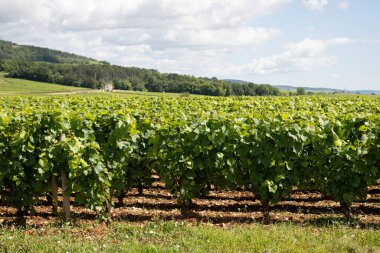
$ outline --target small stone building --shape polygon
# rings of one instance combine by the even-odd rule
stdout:
[[[110,83],[109,83],[105,85],[104,90],[107,92],[112,92],[113,90],[113,85]]]

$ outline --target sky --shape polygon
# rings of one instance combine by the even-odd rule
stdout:
[[[17,43],[45,47],[78,54],[109,62],[117,65],[142,67],[166,72],[186,74],[197,76],[237,79],[259,83],[282,85],[335,88],[352,90],[361,89],[380,89],[380,0],[179,0],[11,0],[0,0],[0,39]]]

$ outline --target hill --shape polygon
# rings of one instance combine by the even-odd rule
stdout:
[[[94,90],[90,89],[60,85],[51,83],[42,83],[28,80],[12,78],[6,78],[2,72],[0,72],[0,95],[11,95],[18,94],[16,95],[27,94],[39,95],[50,94],[66,93],[87,92],[94,92]]]
[[[313,87],[306,87],[302,86],[301,88],[304,88],[306,92],[324,93],[343,93],[344,91],[342,90],[330,88],[318,87],[317,88]],[[289,91],[296,91],[298,87],[291,86],[285,85],[278,85],[274,86],[282,90]]]
[[[379,95],[380,94],[380,90],[343,90],[331,88],[319,87],[311,87],[303,86],[300,88],[304,88],[306,92],[323,93],[341,93],[360,94],[364,94],[368,95],[375,94]],[[294,92],[300,87],[285,85],[271,85],[274,87],[279,89],[283,91],[294,91]],[[222,79],[225,81],[238,84],[246,84],[250,82],[248,82],[243,80],[231,79]]]
[[[343,90],[331,88],[317,87],[301,87],[304,88],[306,92],[323,93],[339,93],[358,94],[370,95],[373,94],[380,94],[380,91],[378,90]],[[281,89],[279,90],[293,91],[295,92],[296,91],[298,87],[281,85],[274,85],[274,87]]]
[[[98,64],[99,62],[94,59],[69,53],[59,51],[46,48],[32,46],[26,45],[20,45],[11,42],[0,40],[0,60],[9,60],[25,62],[44,62],[55,63],[78,64]]]
[[[249,82],[241,80],[233,79],[222,79],[225,81],[233,83],[241,84],[245,84],[249,83]]]
[[[190,75],[184,75],[172,73],[161,73],[156,70],[133,67],[127,67],[112,65],[103,61],[98,61],[86,57],[40,47],[18,45],[11,42],[1,41],[0,46],[0,71],[7,72],[7,77],[24,79],[42,82],[55,83],[70,86],[101,89],[107,84],[112,83],[114,88],[126,90],[179,93],[186,93],[216,96],[232,96],[279,95],[279,90],[267,84],[259,84],[249,83],[240,85],[214,78],[198,77]]]
[[[354,92],[352,93],[359,94],[370,94],[374,95],[372,94],[380,95],[380,90],[355,90],[351,92]]]

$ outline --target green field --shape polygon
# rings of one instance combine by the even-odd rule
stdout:
[[[300,226],[288,224],[279,224],[268,226],[255,224],[247,226],[217,227],[203,224],[193,225],[180,222],[150,222],[143,225],[118,222],[108,226],[92,224],[72,226],[57,226],[38,228],[28,227],[22,228],[6,227],[0,228],[0,249],[4,252],[380,252],[380,232],[375,230],[367,230],[355,229],[344,226],[319,227],[307,226]]]
[[[113,95],[126,97],[135,96],[141,96],[160,97],[164,96],[169,97],[176,97],[187,96],[187,94],[176,93],[154,92],[143,91],[123,90],[116,90],[111,93],[101,92],[97,90],[71,86],[67,86],[56,84],[33,81],[23,79],[11,78],[5,77],[5,72],[0,72],[0,96],[19,95],[48,96],[68,96],[68,95],[76,97],[80,96],[80,97],[84,96],[88,97],[99,96],[106,96]],[[321,96],[336,97],[359,96],[370,96],[368,95],[346,94],[330,94],[326,93]],[[283,96],[287,96],[290,92],[282,90],[281,93]],[[202,97],[203,95],[190,94],[193,96]]]
[[[116,90],[111,93],[101,92],[97,90],[84,88],[79,87],[67,86],[56,84],[39,82],[21,79],[13,78],[9,78],[5,77],[5,73],[0,72],[0,96],[19,95],[47,96],[62,96],[60,95],[68,96],[66,95],[75,96],[106,96],[113,95],[129,97],[130,96],[158,96],[179,97],[184,95],[177,93],[171,93],[149,92],[142,91],[120,90]]]
[[[0,73],[0,95],[21,94],[44,94],[48,93],[71,92],[79,92],[88,91],[89,89],[82,88],[76,87],[66,86],[55,84],[45,83],[26,80],[22,79],[6,78],[4,73]]]

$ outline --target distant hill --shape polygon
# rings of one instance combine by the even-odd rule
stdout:
[[[234,79],[228,79],[220,80],[212,78],[205,78],[168,73],[160,73],[156,70],[131,67],[116,66],[104,61],[100,61],[83,56],[51,49],[27,45],[20,45],[8,41],[0,40],[0,71],[6,71],[10,77],[15,77],[32,80],[47,82],[54,82],[65,85],[98,88],[103,86],[108,82],[112,81],[117,89],[148,90],[162,92],[186,92],[197,94],[225,96],[234,95],[274,95],[279,93],[278,89],[290,91],[295,91],[298,87],[290,86],[257,85],[246,81]],[[304,87],[306,91],[331,93],[336,92],[340,93],[344,91],[336,89]],[[372,94],[380,94],[379,90],[356,90],[349,93]]]
[[[342,90],[330,88],[325,88],[321,87],[316,88],[312,87],[307,87],[301,86],[307,91],[314,92],[327,93],[331,93],[335,92],[342,93],[345,92]],[[283,85],[277,85],[274,87],[276,87],[282,90],[292,91],[296,91],[298,87]]]
[[[245,84],[249,83],[249,82],[241,80],[231,79],[223,79],[223,80],[228,82],[241,84]]]
[[[331,88],[326,88],[322,87],[318,88],[310,87],[301,87],[304,88],[307,92],[324,93],[340,93],[359,94],[368,94],[366,95],[375,94],[380,94],[380,91],[378,90],[343,90]],[[272,85],[275,87],[281,89],[279,90],[295,91],[299,87],[290,86],[276,85]]]
[[[8,60],[24,62],[41,62],[56,63],[79,64],[95,64],[102,63],[96,60],[86,57],[51,49],[45,48],[26,45],[19,45],[15,43],[6,41],[0,40],[0,60]]]
[[[356,90],[351,92],[354,92],[352,93],[363,94],[373,94],[380,95],[380,91],[378,90]]]
[[[17,78],[49,83],[55,83],[70,86],[101,89],[111,83],[115,89],[143,91],[199,94],[214,96],[249,96],[280,95],[280,90],[267,84],[235,84],[214,78],[200,77],[170,73],[161,73],[157,70],[134,67],[128,67],[113,65],[104,61],[99,61],[86,57],[41,47],[19,45],[11,42],[4,41],[0,41],[0,72],[4,72],[8,78]]]
[[[341,93],[362,94],[375,94],[380,95],[380,90],[343,90],[331,88],[317,87],[319,88],[302,86],[306,91],[306,92],[327,93]],[[298,87],[294,86],[282,85],[272,85],[272,86],[285,91],[296,91]],[[244,84],[249,83],[249,82],[241,80],[231,79],[224,79],[224,81],[227,81],[233,83]]]

